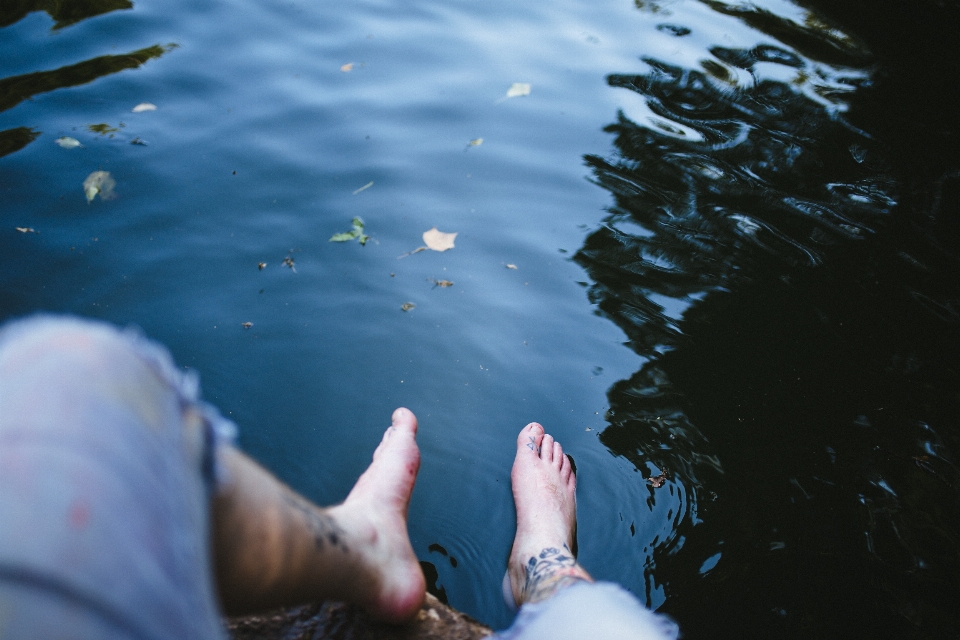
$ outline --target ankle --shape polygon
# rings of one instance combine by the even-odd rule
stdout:
[[[577,562],[567,543],[560,546],[545,546],[537,548],[527,545],[521,549],[515,549],[511,554],[508,573],[514,598],[517,604],[538,602],[547,599],[563,588],[582,581],[593,582],[592,578]]]

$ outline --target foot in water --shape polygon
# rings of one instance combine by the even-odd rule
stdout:
[[[401,622],[409,619],[421,608],[425,595],[425,580],[417,558],[412,548],[407,531],[407,510],[420,462],[420,453],[415,440],[417,421],[413,413],[404,407],[393,412],[391,424],[373,455],[373,462],[360,477],[343,504],[331,509],[330,513],[342,527],[362,541],[360,545],[351,545],[362,556],[361,561],[369,581],[357,599],[379,618],[392,622]]]
[[[562,447],[537,423],[530,423],[520,432],[517,442],[517,451],[511,475],[512,487],[517,515],[517,530],[508,565],[507,573],[513,598],[517,605],[545,600],[560,589],[580,581],[593,581],[588,573],[577,563],[573,553],[576,530],[576,479],[571,462],[563,452]]]

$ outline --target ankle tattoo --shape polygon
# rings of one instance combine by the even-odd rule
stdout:
[[[313,537],[316,550],[321,551],[326,544],[338,549],[347,554],[348,550],[346,545],[344,532],[330,516],[322,512],[297,496],[290,494],[284,494],[284,501],[292,507],[302,515]]]
[[[525,568],[525,580],[522,590],[522,601],[531,603],[543,600],[554,594],[557,590],[587,579],[566,544],[560,549],[553,547],[544,548],[538,556],[531,556]]]

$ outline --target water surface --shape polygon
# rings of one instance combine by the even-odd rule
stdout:
[[[0,188],[5,222],[0,298],[4,318],[42,310],[69,312],[140,326],[201,374],[206,395],[241,426],[241,445],[297,489],[323,504],[341,500],[366,464],[393,407],[406,404],[420,416],[423,463],[410,514],[410,536],[452,604],[496,628],[510,623],[498,589],[515,522],[508,478],[516,432],[529,420],[542,421],[578,462],[581,561],[598,578],[620,582],[650,606],[672,613],[692,638],[720,629],[749,635],[938,634],[956,630],[957,559],[957,323],[956,164],[949,154],[917,171],[892,129],[873,103],[897,69],[889,50],[818,12],[782,0],[737,6],[716,1],[507,3],[129,2],[77,3],[62,15],[3,9],[0,25]],[[116,199],[87,203],[80,184],[95,170],[108,170],[117,181]],[[454,250],[409,254],[433,226],[458,234]],[[361,215],[370,242],[329,243]],[[923,129],[924,108],[907,104],[904,127]],[[504,99],[514,82],[530,83],[531,95]],[[52,141],[66,134],[85,146],[66,151]],[[663,472],[668,480],[658,489],[645,479]],[[157,105],[156,111],[130,112],[142,101]]]

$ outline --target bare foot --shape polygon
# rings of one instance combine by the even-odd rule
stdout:
[[[582,580],[593,581],[577,563],[573,553],[576,524],[576,479],[569,460],[558,443],[537,423],[530,423],[520,432],[517,442],[517,451],[511,475],[512,486],[517,514],[517,530],[508,565],[511,590],[516,603],[535,602],[545,599],[561,588]]]
[[[402,622],[412,617],[421,608],[425,595],[425,580],[409,539],[407,529],[407,510],[420,462],[420,453],[415,440],[417,421],[411,410],[400,408],[393,412],[391,424],[373,455],[373,462],[361,476],[343,504],[330,509],[329,513],[343,527],[360,538],[364,544],[353,547],[362,555],[362,564],[374,583],[365,587],[356,599],[375,615],[389,622]]]

